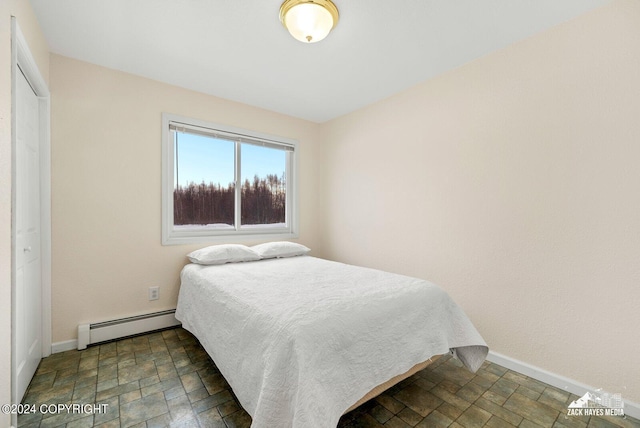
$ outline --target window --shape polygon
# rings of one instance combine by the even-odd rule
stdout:
[[[243,237],[248,239],[275,238],[281,239],[297,237],[297,215],[295,191],[296,142],[288,139],[172,115],[163,113],[163,184],[162,241],[164,245],[202,242]]]

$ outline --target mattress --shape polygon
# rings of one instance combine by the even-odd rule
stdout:
[[[335,427],[341,415],[375,387],[431,358],[452,351],[472,372],[479,368],[488,352],[485,342],[459,306],[438,286],[420,279],[325,260],[308,256],[212,266],[190,264],[183,268],[176,318],[198,338],[232,388],[244,408],[252,417],[254,428]]]

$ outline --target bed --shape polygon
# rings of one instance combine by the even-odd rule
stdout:
[[[425,367],[434,357],[451,352],[474,373],[485,359],[488,349],[485,342],[464,313],[441,288],[424,280],[330,261],[303,255],[302,256],[209,266],[188,263],[182,271],[176,318],[200,341],[232,388],[243,407],[252,417],[254,428],[335,427],[341,415],[405,377]]]

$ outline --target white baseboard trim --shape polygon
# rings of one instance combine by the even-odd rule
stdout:
[[[545,370],[501,354],[489,350],[487,360],[524,375],[579,396],[583,396],[588,391],[594,392],[596,388],[565,377]],[[623,396],[624,404],[624,413],[629,416],[640,419],[640,404],[628,401]],[[621,391],[610,391],[616,393]]]
[[[77,342],[76,338],[71,340],[64,341],[60,342],[57,342],[52,344],[52,348],[51,350],[52,354],[59,353],[71,350],[73,350],[77,349]]]

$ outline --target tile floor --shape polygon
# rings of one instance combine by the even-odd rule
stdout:
[[[227,383],[195,338],[185,330],[178,328],[91,347],[83,351],[70,351],[53,355],[42,361],[23,401],[30,404],[97,403],[108,405],[106,412],[94,413],[25,414],[18,417],[19,427],[189,427],[216,428],[249,427],[252,419],[240,406]],[[606,418],[567,416],[567,406],[576,396],[488,362],[474,376],[453,359],[444,356],[429,367],[388,390],[383,394],[342,417],[338,428],[375,427],[401,428],[414,427],[566,427],[640,427],[640,421],[630,418]]]

